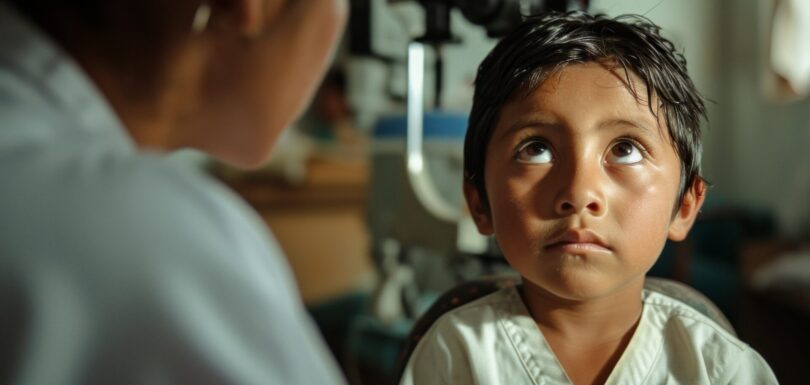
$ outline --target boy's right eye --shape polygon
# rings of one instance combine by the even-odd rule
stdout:
[[[516,160],[527,163],[540,164],[551,163],[553,159],[552,151],[546,142],[534,139],[525,142],[519,146],[516,152]]]

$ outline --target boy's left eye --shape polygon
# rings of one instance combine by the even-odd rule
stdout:
[[[610,150],[608,156],[609,161],[620,164],[634,164],[643,160],[643,156],[642,152],[636,144],[630,141],[624,140],[614,144]]]

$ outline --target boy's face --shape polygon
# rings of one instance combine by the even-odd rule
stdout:
[[[674,216],[673,211],[679,191],[680,162],[663,121],[653,116],[645,99],[640,101],[630,93],[623,68],[612,69],[600,63],[568,65],[550,77],[526,98],[517,97],[503,107],[487,148],[484,173],[490,209],[486,209],[473,185],[467,182],[464,189],[471,212],[481,233],[495,235],[504,254],[512,266],[529,282],[562,299],[583,300],[605,296],[629,285],[640,288],[645,274],[658,257],[667,238],[679,241],[685,237],[703,200],[703,182],[689,189]],[[632,84],[639,95],[646,95],[645,85],[630,73]]]

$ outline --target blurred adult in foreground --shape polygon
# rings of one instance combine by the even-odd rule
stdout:
[[[254,166],[266,159],[279,133],[302,112],[324,72],[347,17],[346,0],[1,0],[0,5],[0,293],[0,383],[41,384],[174,384],[178,383],[291,384],[327,384],[344,382],[303,308],[284,257],[254,214],[235,196],[210,178],[169,164],[164,153],[183,148],[195,148],[236,166]]]

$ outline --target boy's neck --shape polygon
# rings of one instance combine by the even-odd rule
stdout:
[[[603,297],[578,301],[567,300],[554,295],[524,279],[522,298],[528,309],[572,384],[602,384],[607,380],[629,343],[640,320],[642,310],[641,293],[643,286],[643,278]]]
[[[551,338],[557,341],[579,345],[593,345],[609,344],[628,337],[634,330],[640,319],[642,309],[641,294],[643,287],[643,278],[637,283],[633,283],[603,297],[579,301],[575,301],[561,298],[526,280],[523,284],[522,297],[530,313],[547,339]]]

